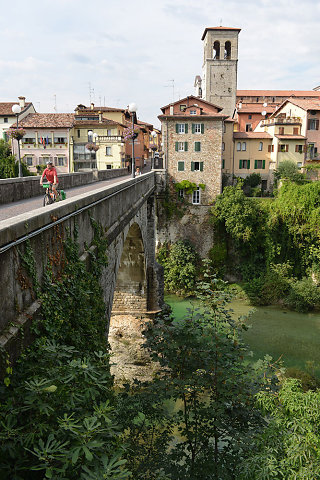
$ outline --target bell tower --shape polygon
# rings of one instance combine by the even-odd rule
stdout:
[[[204,54],[202,72],[202,98],[223,108],[223,113],[232,117],[234,113],[236,102],[237,78],[238,48],[238,36],[241,29],[224,27],[220,27],[206,28],[203,34],[202,39],[204,43]]]

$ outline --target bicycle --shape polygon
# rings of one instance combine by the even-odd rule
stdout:
[[[51,183],[43,183],[42,187],[46,189],[43,202],[44,206],[46,206],[52,204],[57,201],[57,199],[55,193],[53,192],[52,185]],[[64,200],[66,197],[65,192],[62,190],[58,191],[58,193],[61,200]]]

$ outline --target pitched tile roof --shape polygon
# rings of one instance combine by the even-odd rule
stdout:
[[[274,136],[281,140],[305,140],[307,137],[300,135],[293,135],[287,134],[289,135],[283,134],[277,134]]]
[[[274,104],[270,105],[270,104],[265,107],[264,107],[262,103],[243,103],[241,108],[237,107],[237,112],[240,116],[243,113],[257,113],[261,114],[263,110],[264,111],[268,112],[266,113],[270,113],[274,112],[277,107],[278,106]]]
[[[234,136],[235,139],[246,139],[255,138],[260,139],[258,138],[272,139],[272,137],[269,133],[265,132],[234,132],[233,136]]]
[[[286,100],[301,108],[307,111],[310,110],[320,110],[320,97],[319,100],[311,99],[302,99],[292,98],[293,97],[289,98]]]
[[[278,97],[276,96],[285,97],[295,96],[298,97],[320,97],[320,92],[312,90],[305,91],[293,90],[237,90],[237,97],[252,96],[271,96]]]
[[[101,111],[102,112],[124,112],[127,110],[122,108],[106,107],[98,106],[100,107],[94,106],[93,108],[84,106],[81,105],[76,108],[76,111],[79,115],[79,112],[84,113],[97,112]]]
[[[12,111],[13,104],[14,105],[19,105],[19,102],[0,102],[0,115],[5,116],[15,116],[15,115]],[[29,102],[25,104],[25,107],[21,109],[22,112],[31,105],[31,102]]]
[[[201,39],[202,40],[205,38],[207,31],[236,31],[240,32],[242,30],[238,28],[228,27],[218,26],[220,27],[209,27],[205,28],[204,32]]]
[[[222,107],[216,105],[201,98],[197,97],[193,95],[190,95],[179,100],[171,103],[162,107],[161,108],[162,112],[164,112],[164,110],[172,105],[179,104],[189,100],[195,101],[198,105],[202,103],[210,107],[214,107],[220,111],[222,110]]]
[[[24,128],[72,128],[74,121],[74,114],[70,113],[31,113],[19,122],[19,125]]]
[[[113,120],[104,118],[100,121],[98,119],[94,119],[90,120],[91,119],[84,120],[80,119],[75,116],[74,119],[74,125],[77,126],[85,125],[98,127],[101,126],[119,126],[117,125],[126,126],[122,124]]]

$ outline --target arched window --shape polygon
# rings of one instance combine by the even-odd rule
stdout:
[[[241,142],[237,142],[237,151],[241,151]]]
[[[259,151],[262,151],[263,149],[263,142],[259,142]]]
[[[224,59],[229,59],[227,60],[231,59],[231,43],[230,41],[226,41],[225,44],[224,55]]]
[[[219,41],[215,41],[213,47],[213,59],[215,59],[219,60],[220,58],[220,43]]]

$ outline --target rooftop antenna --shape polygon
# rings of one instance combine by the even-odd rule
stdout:
[[[168,80],[168,82],[172,82],[172,85],[165,85],[166,89],[167,87],[172,88],[172,94],[173,98],[172,100],[174,103],[175,96],[175,92],[174,88],[175,90],[174,83],[174,79],[170,79],[172,80]]]
[[[220,28],[222,25],[222,17],[220,20]]]
[[[35,103],[38,105],[38,114],[40,110],[40,102],[39,101]]]
[[[106,106],[105,101],[105,95],[104,98],[104,108]]]
[[[91,82],[88,82],[89,92],[89,102],[91,106],[92,101],[94,98],[94,88],[91,87]]]
[[[57,101],[56,94],[54,94],[53,98],[54,96],[54,106],[53,108],[55,113],[57,113]]]

